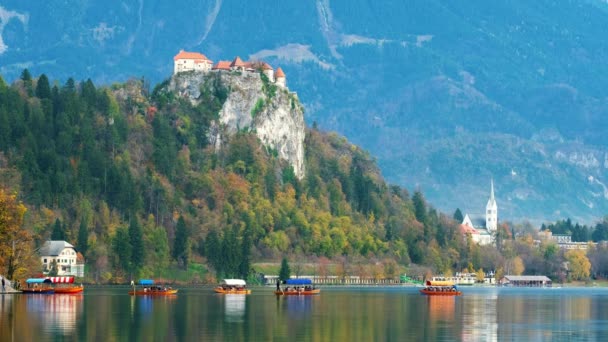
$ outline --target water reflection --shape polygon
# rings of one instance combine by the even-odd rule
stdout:
[[[73,332],[76,327],[77,323],[83,312],[83,294],[56,295],[50,294],[32,294],[30,295],[23,295],[27,302],[26,307],[29,316],[38,320],[41,324],[44,330],[66,334]]]
[[[246,306],[246,295],[242,294],[227,294],[223,295],[224,299],[225,317],[227,322],[243,322],[245,314]]]
[[[444,320],[444,321],[453,320],[455,315],[456,302],[457,298],[453,296],[426,296],[428,307],[429,317],[431,321]]]
[[[498,297],[497,293],[486,293],[482,294],[470,294],[463,300],[464,304],[462,308],[462,341],[497,341],[498,337]]]

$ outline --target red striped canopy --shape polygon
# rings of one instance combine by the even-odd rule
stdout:
[[[46,279],[49,279],[53,282],[51,283],[74,283],[74,277],[72,276],[68,276],[70,277],[46,277]]]

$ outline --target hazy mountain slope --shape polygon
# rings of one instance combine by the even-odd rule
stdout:
[[[166,2],[157,0],[123,1],[50,1],[40,4],[11,0],[2,2],[0,33],[4,46],[0,55],[0,74],[13,81],[26,66],[36,74],[43,70],[56,78],[74,75],[106,82],[144,76],[156,82],[169,76],[172,69],[172,56],[181,48],[201,51],[214,60],[235,57],[265,59],[287,71],[289,87],[297,93],[307,109],[306,120],[337,131],[374,153],[388,180],[410,188],[419,187],[443,210],[483,211],[490,179],[494,177],[501,219],[528,218],[535,221],[566,217],[592,221],[608,212],[608,201],[604,185],[608,180],[606,149],[608,81],[608,4],[603,1],[479,1],[455,2],[434,0],[401,2],[353,0],[284,1],[279,3],[255,0],[246,4],[232,0]]]

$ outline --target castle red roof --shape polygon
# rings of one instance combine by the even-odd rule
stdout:
[[[275,78],[283,77],[284,79],[285,75],[283,71],[280,67],[278,67],[275,73]]]
[[[237,56],[232,62],[230,65],[230,67],[244,67],[246,66],[244,62],[241,60],[239,56]]]
[[[273,70],[273,69],[268,63],[264,62],[262,62],[262,70]]]
[[[178,60],[179,59],[191,59],[198,60],[207,61],[211,62],[206,56],[200,53],[196,52],[189,52],[182,50],[181,49],[179,53],[178,54],[174,56],[174,61]]]
[[[212,68],[212,70],[230,70],[231,61],[218,61]]]

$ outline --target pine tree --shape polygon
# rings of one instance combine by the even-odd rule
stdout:
[[[279,274],[279,279],[283,281],[284,281],[290,278],[291,273],[290,268],[288,262],[286,258],[283,258],[282,260],[280,269]]]
[[[88,232],[87,223],[85,218],[82,218],[80,224],[78,234],[78,241],[77,243],[78,249],[85,257],[88,247]]]
[[[189,245],[188,241],[189,237],[188,228],[182,216],[180,216],[177,223],[174,243],[173,254],[174,259],[177,261],[179,266],[184,269],[187,269],[188,264],[189,260]]]
[[[133,218],[130,223],[129,228],[129,238],[131,246],[131,269],[136,275],[141,269],[144,265],[145,255],[145,251],[143,238],[143,234],[141,226],[138,221],[137,218]]]
[[[37,81],[37,84],[35,93],[38,98],[43,99],[50,99],[51,97],[51,90],[48,78],[45,74],[41,74]]]
[[[61,240],[65,240],[65,233],[64,228],[60,220],[57,218],[53,227],[52,233],[51,236],[51,240],[56,241]]]
[[[463,223],[462,222],[464,218],[462,213],[460,209],[458,208],[457,208],[453,215],[454,220],[459,223]]]

